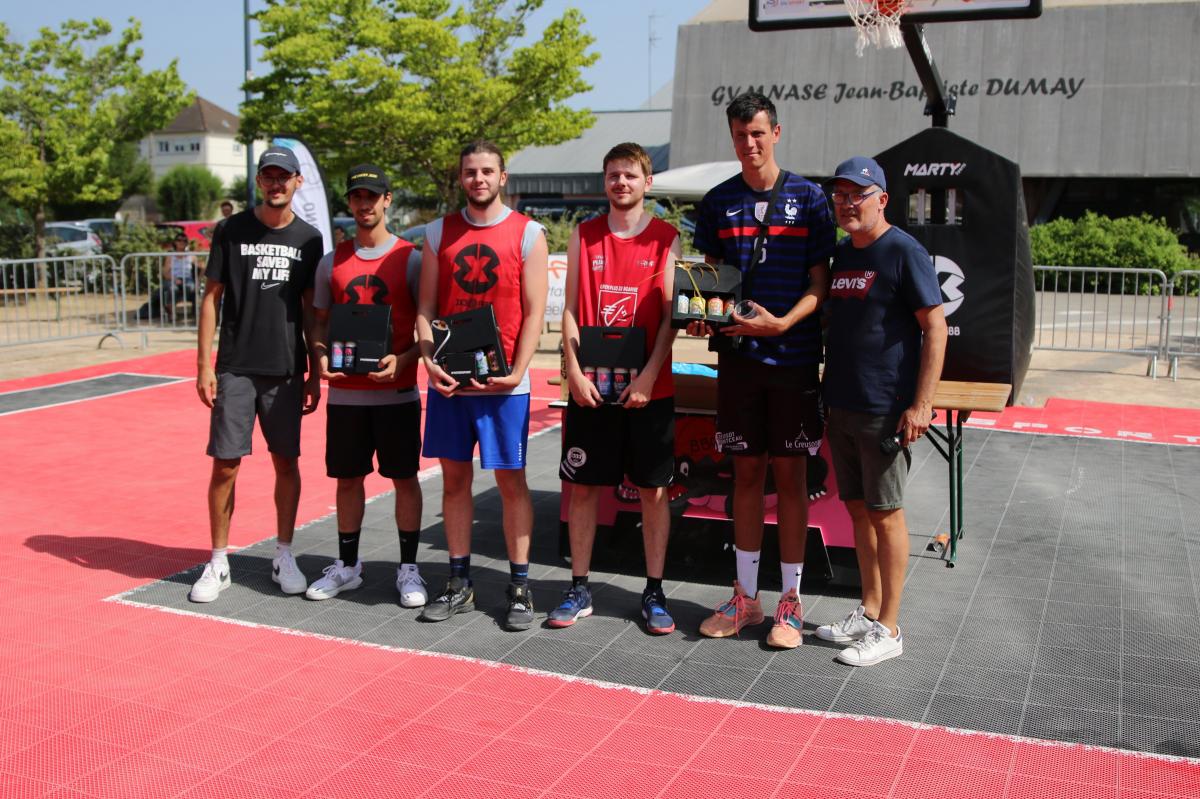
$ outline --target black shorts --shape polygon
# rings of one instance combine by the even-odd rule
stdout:
[[[584,408],[569,398],[565,416],[560,477],[564,481],[585,485],[618,486],[626,475],[635,486],[647,488],[670,486],[674,473],[674,397],[651,400],[644,408],[628,409],[615,405],[608,405],[597,408]]]
[[[726,353],[718,358],[718,410],[716,444],[720,451],[734,455],[768,455],[780,457],[816,454],[823,436],[824,428],[820,402],[818,365],[792,366],[770,366],[736,353]]]
[[[413,401],[395,404],[368,406],[327,404],[326,463],[328,476],[336,478],[355,478],[365,476],[373,471],[373,455],[378,455],[379,475],[391,479],[403,479],[412,477],[419,471],[421,402]]]
[[[218,459],[235,460],[251,453],[254,421],[258,419],[261,431],[271,453],[288,458],[298,457],[300,453],[300,437],[302,410],[304,402],[304,376],[300,374],[284,377],[249,375],[222,372],[217,375],[218,388],[210,418],[210,431],[207,455]]]

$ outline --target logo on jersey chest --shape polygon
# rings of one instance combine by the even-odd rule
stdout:
[[[877,274],[874,270],[847,270],[837,272],[833,277],[830,288],[831,296],[842,298],[865,299],[869,292]]]
[[[348,298],[348,304],[388,304],[388,286],[378,275],[368,274],[355,276],[346,286],[344,292]]]
[[[609,327],[621,327],[632,326],[637,304],[637,290],[606,288],[600,288],[598,295],[598,307],[597,311],[600,324]]]
[[[593,271],[602,271],[605,266],[605,257],[602,255],[597,255],[592,258],[591,263],[591,267]]]
[[[483,294],[496,286],[499,280],[498,269],[500,265],[500,259],[496,252],[488,245],[480,243],[466,246],[455,254],[453,261],[456,268],[452,275],[456,283],[466,292],[472,294]]]

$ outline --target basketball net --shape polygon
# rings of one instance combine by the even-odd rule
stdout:
[[[877,49],[902,47],[903,43],[900,27],[901,17],[909,7],[911,0],[844,0],[858,33],[856,48],[857,55],[861,58],[868,45],[872,45]]]

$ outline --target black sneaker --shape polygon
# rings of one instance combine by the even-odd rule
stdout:
[[[448,582],[443,592],[425,606],[419,618],[424,621],[434,622],[447,620],[455,614],[473,611],[475,607],[475,601],[472,584],[459,577],[453,577]]]
[[[508,603],[508,610],[505,623],[507,628],[514,631],[522,631],[530,629],[534,620],[534,610],[531,592],[528,585],[509,584],[507,589]]]

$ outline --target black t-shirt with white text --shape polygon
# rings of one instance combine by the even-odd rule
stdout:
[[[217,363],[217,371],[256,375],[285,376],[305,373],[306,354],[303,342],[303,322],[302,301],[304,292],[312,288],[315,271],[324,250],[322,236],[318,230],[297,216],[285,228],[273,229],[261,223],[251,209],[229,217],[215,230],[205,274],[207,280],[223,284],[221,327]]]

